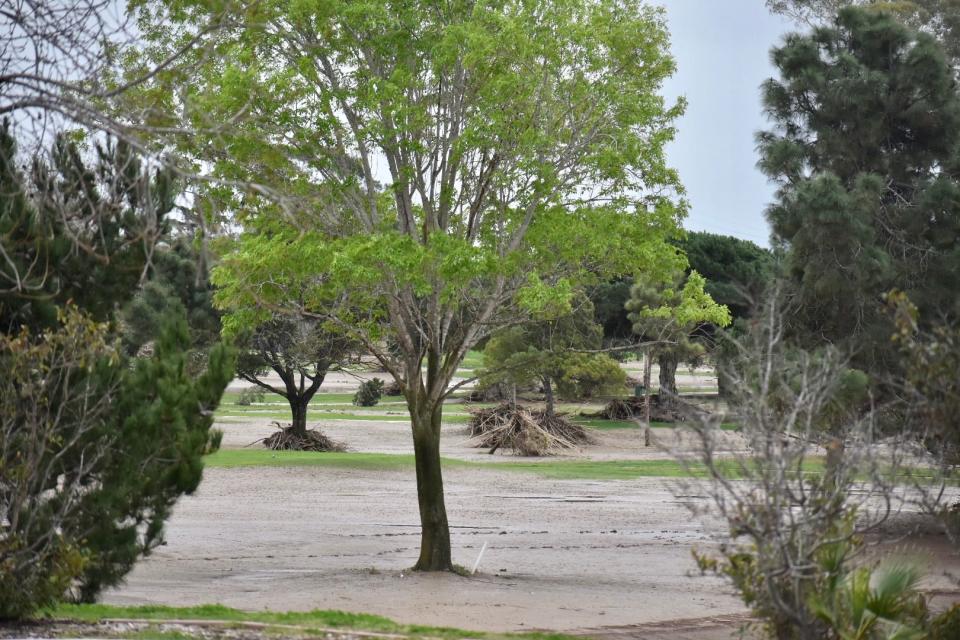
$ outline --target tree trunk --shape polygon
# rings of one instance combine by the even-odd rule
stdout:
[[[651,388],[652,355],[649,351],[644,354],[644,369],[643,374],[644,396],[644,420],[649,430],[651,412],[651,399],[650,401]]]
[[[429,411],[412,415],[415,459],[419,507],[421,523],[421,543],[420,556],[413,570],[421,571],[453,571],[449,529],[445,506],[440,455],[440,430],[442,414],[442,403]]]
[[[550,377],[546,376],[542,378],[545,397],[545,406],[547,416],[553,416],[555,407],[554,396],[552,386],[552,381]]]
[[[671,404],[677,395],[676,378],[676,372],[678,365],[678,357],[672,353],[667,351],[660,354],[658,359],[659,369],[659,399],[662,404]]]
[[[292,396],[287,399],[290,405],[292,416],[292,427],[295,434],[300,437],[305,437],[306,433],[306,423],[307,411],[309,400],[296,396]]]

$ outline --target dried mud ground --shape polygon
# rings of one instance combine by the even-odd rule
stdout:
[[[191,605],[210,603],[251,610],[333,609],[379,614],[403,623],[492,631],[547,630],[608,637],[728,639],[747,619],[743,606],[720,580],[696,574],[690,550],[713,545],[710,533],[720,527],[692,516],[685,502],[703,501],[694,493],[677,497],[672,481],[655,478],[628,480],[559,480],[497,468],[450,467],[444,476],[455,563],[470,568],[487,544],[475,576],[410,574],[418,553],[419,535],[414,471],[295,466],[208,468],[197,494],[180,500],[167,527],[167,543],[135,568],[125,586],[107,593],[105,603]],[[410,453],[408,426],[401,423],[338,420],[322,426],[326,432],[360,452]],[[643,447],[637,430],[596,431],[597,443],[576,455],[589,459],[638,459],[664,456],[659,450]],[[889,543],[889,549],[925,559],[929,567],[960,573],[960,566],[941,539],[912,537]],[[225,430],[224,447],[240,447],[270,432],[267,419],[233,419],[217,426]],[[470,460],[522,460],[511,456],[489,456],[470,447],[462,424],[445,426],[443,455]],[[935,572],[926,584],[942,599],[957,599],[949,580]]]

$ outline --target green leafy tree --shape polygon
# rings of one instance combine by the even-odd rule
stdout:
[[[754,304],[762,300],[767,287],[777,274],[777,264],[773,252],[747,240],[704,232],[689,231],[675,243],[689,261],[687,271],[696,271],[707,279],[705,290],[719,304],[727,306],[734,320],[750,317]],[[626,345],[633,337],[633,323],[626,308],[633,282],[632,278],[627,277],[594,286],[589,293],[595,308],[597,321],[602,325],[605,343],[612,345]]]
[[[290,405],[293,435],[305,438],[309,402],[319,390],[327,374],[345,362],[358,346],[341,332],[331,331],[323,323],[311,318],[295,318],[277,314],[254,329],[234,336],[234,344],[237,349],[237,375],[256,386],[283,397]],[[282,382],[282,387],[275,386],[265,378],[269,371],[275,372]]]
[[[192,153],[210,153],[218,176],[241,179],[254,173],[266,184],[282,187],[286,196],[278,202],[238,193],[248,234],[215,271],[219,301],[249,312],[233,315],[227,324],[254,326],[274,308],[314,315],[338,325],[361,342],[402,387],[411,417],[422,533],[418,570],[450,570],[452,566],[440,460],[440,434],[444,399],[456,388],[450,383],[466,352],[496,328],[554,309],[562,316],[574,288],[634,272],[666,272],[682,262],[666,244],[682,215],[677,174],[666,165],[664,150],[683,105],[669,106],[657,92],[674,68],[662,10],[633,3],[562,1],[518,3],[336,3],[320,6],[300,2],[250,3],[244,28],[217,32],[220,61],[197,77],[185,116],[219,120],[219,135],[194,146]],[[184,31],[214,8],[203,1],[177,3],[170,19],[144,27],[146,36],[160,40],[178,23]]]
[[[491,337],[484,350],[484,369],[481,373],[481,385],[507,384],[525,387],[537,383],[543,386],[547,413],[553,416],[555,405],[554,387],[565,398],[588,397],[599,394],[621,392],[627,377],[617,362],[605,354],[587,352],[599,350],[602,345],[602,327],[595,322],[593,304],[583,295],[575,298],[571,313],[552,319],[504,329]]]
[[[882,304],[882,294],[895,287],[905,290],[927,317],[956,318],[960,310],[956,293],[960,284],[960,219],[957,151],[960,138],[960,103],[952,71],[933,37],[914,33],[886,14],[849,8],[841,11],[834,27],[815,29],[810,35],[791,35],[772,55],[782,77],[764,84],[764,105],[776,128],[759,136],[762,170],[780,183],[776,203],[767,211],[775,239],[787,248],[786,270],[795,287],[795,310],[792,315],[795,334],[807,347],[830,342],[856,350],[855,365],[867,371],[888,371],[898,366],[891,342],[892,326]]]
[[[651,347],[651,356],[657,359],[659,367],[659,387],[662,403],[669,403],[677,396],[676,369],[681,361],[698,362],[708,351],[702,333],[697,332],[703,325],[709,323],[719,327],[726,327],[731,322],[729,310],[725,306],[717,304],[706,291],[706,280],[693,270],[687,277],[681,272],[675,273],[673,281],[639,280],[631,290],[631,297],[626,306],[634,323],[634,331],[649,341],[663,342],[661,346]],[[645,387],[649,389],[649,380],[645,380]]]

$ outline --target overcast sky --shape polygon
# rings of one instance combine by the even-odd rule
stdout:
[[[769,232],[763,211],[772,198],[773,188],[756,167],[755,132],[768,126],[761,112],[759,84],[775,72],[768,58],[771,47],[780,42],[784,33],[795,29],[789,22],[768,12],[762,0],[653,0],[667,7],[673,53],[678,65],[677,73],[665,86],[667,97],[685,95],[688,101],[687,113],[679,122],[677,138],[669,149],[669,158],[687,189],[691,208],[684,226],[689,229],[736,236],[768,246]]]

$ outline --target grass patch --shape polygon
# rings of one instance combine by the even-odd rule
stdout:
[[[414,454],[394,454],[351,452],[327,452],[275,451],[264,449],[245,448],[243,449],[222,449],[206,457],[205,464],[209,467],[229,468],[259,466],[290,467],[298,466],[340,468],[374,471],[394,471],[414,468]],[[476,466],[481,467],[486,465],[450,458],[442,458],[443,466],[447,468]]]
[[[470,350],[464,358],[460,366],[462,369],[475,369],[483,367],[483,353],[480,351]]]
[[[643,426],[641,422],[626,420],[610,420],[602,418],[589,418],[574,416],[571,419],[578,424],[588,427],[603,430],[630,429],[639,429]],[[675,428],[678,423],[672,423],[652,421],[650,427],[657,428]],[[720,428],[726,431],[736,431],[741,427],[736,423],[721,423]]]
[[[578,424],[588,427],[603,430],[630,429],[640,429],[643,425],[639,422],[627,420],[612,420],[601,418],[587,418],[575,416],[571,420]],[[673,426],[670,423],[652,422],[651,426],[656,428]]]
[[[687,467],[675,460],[569,460],[476,462],[443,457],[444,468],[463,468],[526,473],[553,479],[628,480],[646,477],[700,477],[706,475],[701,465],[693,465]],[[355,453],[328,453],[277,451],[262,449],[232,449],[219,451],[205,458],[209,467],[229,468],[255,466],[302,466],[365,470],[397,471],[414,469],[414,458],[412,454]],[[823,467],[819,460],[811,460],[809,472],[816,472]],[[721,463],[728,464],[730,474],[736,476],[736,462]]]
[[[412,637],[428,637],[455,640],[465,638],[480,638],[492,640],[499,638],[512,638],[532,640],[573,640],[573,637],[560,634],[534,633],[503,634],[475,632],[452,628],[400,624],[381,616],[330,610],[316,610],[305,612],[242,611],[218,605],[205,605],[190,607],[140,606],[127,607],[96,604],[68,605],[64,604],[44,612],[47,617],[83,622],[98,622],[105,619],[129,618],[161,621],[166,620],[222,620],[232,622],[254,622],[268,624],[302,626],[304,634],[309,634],[312,628],[329,628],[359,630],[408,635]],[[142,634],[130,637],[155,638],[174,638],[168,634]],[[289,635],[289,630],[277,630],[282,634]]]
[[[343,403],[351,405],[354,393],[325,393],[321,391],[316,394],[311,400],[311,405],[316,404]],[[240,391],[226,391],[223,395],[221,405],[235,405],[240,396]],[[279,394],[274,394],[261,389],[264,393],[263,397],[265,402],[285,402]]]
[[[308,412],[307,422],[330,421],[346,421],[350,420],[392,422],[409,424],[409,414],[405,411],[398,411],[374,413],[370,410],[365,411],[347,412],[315,410]],[[290,421],[291,417],[289,410],[273,410],[268,408],[252,406],[250,407],[231,407],[218,409],[215,414],[216,418],[232,418],[240,417],[273,419]],[[467,414],[452,413],[443,415],[443,423],[455,424],[466,423],[471,417]]]

